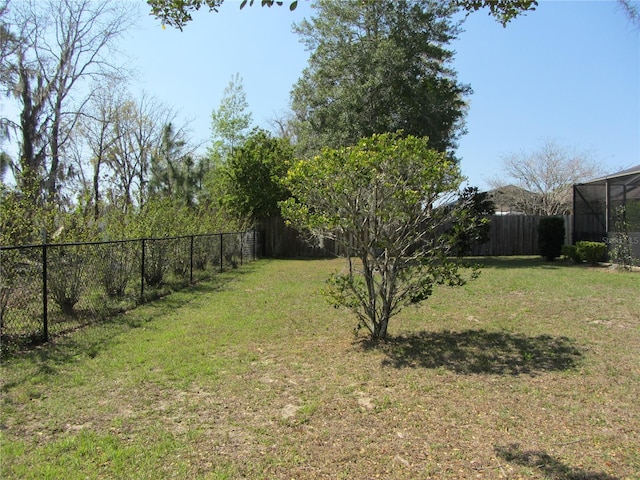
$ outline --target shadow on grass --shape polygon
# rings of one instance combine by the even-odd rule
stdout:
[[[490,257],[469,257],[464,259],[472,263],[479,263],[483,268],[494,269],[529,269],[533,268],[548,269],[555,269],[575,267],[578,266],[572,262],[561,259],[557,259],[553,261],[548,261],[539,256],[520,256],[498,257],[488,256]]]
[[[499,446],[495,447],[496,452],[499,457],[511,463],[531,468],[535,468],[544,473],[545,477],[554,480],[618,480],[618,477],[611,476],[605,473],[585,471],[585,470],[568,466],[545,452],[536,450],[532,451],[523,451],[518,444],[511,444],[506,446]]]
[[[484,330],[468,330],[460,332],[443,331],[437,332],[422,332],[405,336],[394,337],[382,343],[375,344],[368,340],[361,342],[365,349],[375,348],[384,352],[387,356],[382,365],[398,368],[444,368],[463,374],[534,375],[539,372],[568,370],[575,367],[582,354],[572,341],[565,337],[555,337],[544,335],[533,337],[505,332],[488,332]]]

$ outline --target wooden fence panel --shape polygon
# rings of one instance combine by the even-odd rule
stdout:
[[[274,216],[266,219],[262,219],[258,222],[257,229],[262,232],[262,255],[268,258],[319,258],[335,256],[335,246],[333,241],[326,241],[323,245],[315,246],[310,245],[299,232],[294,229],[287,226],[282,218],[278,216]]]
[[[490,239],[487,243],[475,246],[472,250],[472,255],[485,256],[538,255],[538,234],[537,229],[541,216],[525,215],[495,215],[491,217],[490,232]],[[565,244],[570,244],[572,239],[572,217],[568,215],[563,217],[565,222]]]
[[[491,217],[490,232],[490,239],[487,243],[475,246],[472,250],[471,255],[478,256],[495,256],[538,255],[538,238],[537,229],[541,216],[515,215],[495,215]],[[263,255],[267,257],[284,257],[288,258],[303,257],[324,257],[341,255],[334,242],[329,240],[322,245],[313,247],[306,243],[300,234],[295,230],[286,226],[280,216],[259,221],[258,229],[262,231],[263,239]],[[572,216],[564,216],[565,224],[565,243],[570,244],[572,240]]]

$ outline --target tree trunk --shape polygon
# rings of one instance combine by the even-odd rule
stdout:
[[[33,102],[35,95],[32,90],[30,73],[27,68],[22,62],[23,60],[22,55],[19,59],[19,70],[20,82],[22,86],[21,96],[22,108],[20,115],[21,146],[20,159],[20,174],[17,179],[18,187],[23,193],[30,195],[40,193],[40,169],[41,155],[36,150],[38,142],[38,136],[37,129],[42,106],[42,102]],[[41,86],[41,80],[39,77],[37,80],[39,90]]]
[[[388,318],[384,318],[379,322],[375,326],[374,333],[373,331],[372,338],[375,340],[385,340],[387,337]]]
[[[99,177],[101,162],[101,156],[100,154],[96,160],[94,169],[93,182],[93,187],[94,209],[94,219],[98,220],[100,212],[100,207],[99,202],[100,204],[99,183]]]
[[[57,193],[57,186],[59,177],[60,163],[59,135],[60,119],[60,106],[56,104],[56,109],[54,114],[54,118],[51,129],[50,144],[51,161],[47,183],[47,192],[46,192],[48,200],[53,203],[56,199]]]

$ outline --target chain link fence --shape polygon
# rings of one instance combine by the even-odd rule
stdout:
[[[258,234],[254,231],[234,233],[226,233],[101,242],[0,247],[0,345],[3,352],[28,345],[47,341],[53,336],[58,336],[96,322],[107,321],[120,313],[184,287],[210,278],[214,275],[256,259],[258,252]]]

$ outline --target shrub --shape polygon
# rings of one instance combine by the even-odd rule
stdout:
[[[546,260],[551,261],[560,256],[565,237],[564,220],[562,217],[542,217],[538,225],[538,242],[539,252]]]
[[[120,297],[124,295],[128,284],[134,275],[134,271],[135,253],[129,244],[121,243],[114,246],[110,245],[100,251],[104,255],[99,259],[103,264],[101,270],[101,281],[106,293],[110,297]]]
[[[610,257],[612,262],[616,264],[620,269],[631,270],[636,260],[635,260],[630,236],[629,235],[630,225],[625,205],[615,209],[615,230],[609,239],[610,247]]]
[[[61,309],[64,314],[72,314],[74,307],[80,299],[84,286],[83,277],[84,267],[86,260],[79,253],[66,251],[64,248],[60,248],[52,257],[49,263],[51,270],[48,276],[48,288],[54,301]]]
[[[194,267],[199,270],[204,271],[210,261],[209,254],[210,245],[207,244],[206,241],[196,237],[195,242],[194,240],[193,257]]]
[[[239,250],[239,246],[236,238],[232,235],[225,235],[222,240],[223,242],[223,253],[224,261],[230,266],[234,269],[239,266],[239,260],[238,256]]]
[[[152,287],[157,287],[163,283],[165,274],[169,267],[169,245],[168,240],[160,239],[148,240],[146,244],[144,277],[147,284]]]
[[[15,288],[16,279],[18,278],[19,274],[18,264],[20,259],[20,255],[18,250],[9,250],[0,252],[0,335],[2,334],[3,330],[5,314],[11,297]]]
[[[576,246],[577,245],[563,245],[561,251],[562,256],[567,259],[569,259],[577,263],[581,263],[583,260]]]
[[[0,335],[2,334],[4,325],[4,318],[12,291],[12,289],[10,286],[0,283]]]
[[[599,242],[581,241],[576,243],[577,253],[588,262],[593,265],[595,265],[600,261],[604,261],[606,257],[607,248],[605,243]]]
[[[188,277],[190,266],[189,260],[190,260],[189,238],[180,238],[180,239],[176,239],[170,242],[170,263],[174,274],[181,278]]]

